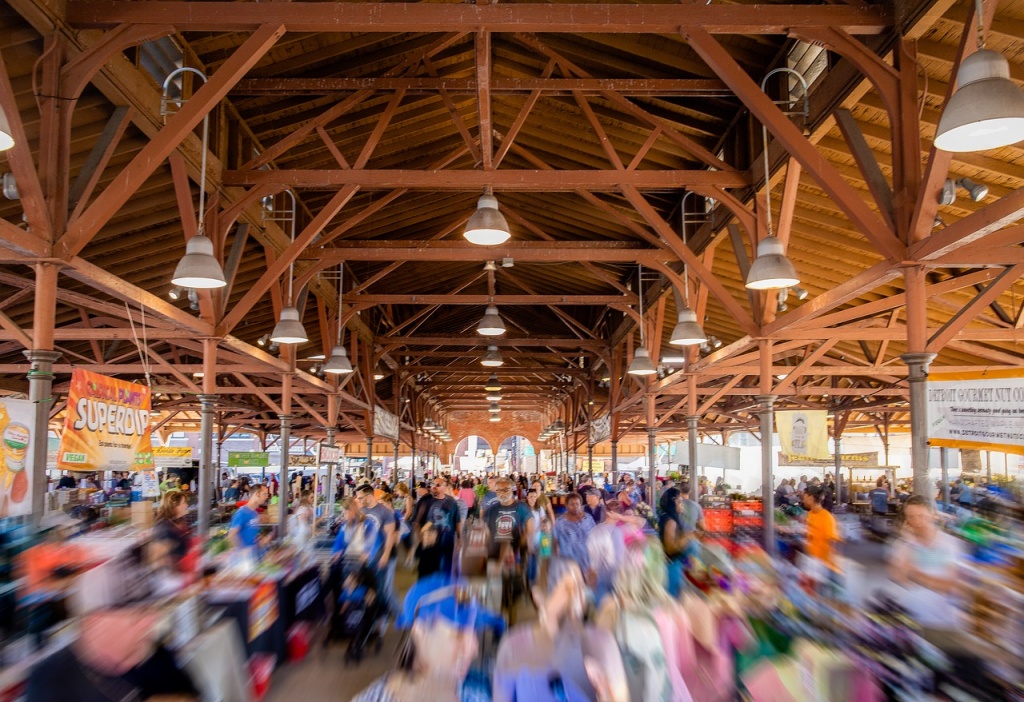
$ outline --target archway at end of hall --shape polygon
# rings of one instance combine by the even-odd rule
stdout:
[[[476,435],[471,435],[459,441],[453,454],[452,471],[457,474],[467,472],[482,474],[486,472],[493,472],[495,463],[495,455],[490,443],[483,437]]]
[[[495,465],[498,472],[502,474],[521,473],[531,474],[537,472],[539,460],[533,442],[521,435],[515,435],[505,438],[500,444],[495,459]]]

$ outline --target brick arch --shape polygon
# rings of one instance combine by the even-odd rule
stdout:
[[[502,420],[499,424],[490,422],[488,414],[483,412],[454,412],[447,417],[447,426],[452,436],[452,451],[462,439],[475,434],[487,441],[495,452],[505,438],[515,435],[523,436],[530,440],[537,451],[550,448],[548,444],[538,441],[537,437],[543,428],[544,417],[540,412],[516,410],[502,412]]]

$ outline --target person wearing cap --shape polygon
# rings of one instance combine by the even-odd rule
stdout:
[[[409,643],[398,662],[398,669],[379,678],[354,697],[351,702],[461,702],[488,702],[491,696],[484,690],[466,689],[465,680],[478,651],[478,641],[475,630],[481,612],[472,604],[460,604],[455,597],[420,608],[411,629]]]

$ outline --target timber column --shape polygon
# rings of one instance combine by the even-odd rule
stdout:
[[[217,472],[213,466],[213,429],[217,394],[204,393],[199,395],[201,418],[201,457],[198,482],[198,521],[197,534],[203,543],[208,536],[209,532],[213,482]]]
[[[52,392],[53,375],[52,364],[61,357],[60,353],[52,350],[32,349],[24,352],[30,363],[30,368],[27,374],[29,382],[29,399],[33,404],[35,413],[34,418],[33,434],[35,440],[29,466],[32,485],[32,520],[34,525],[38,527],[44,515],[47,479],[46,471],[47,466],[49,413],[53,403]]]
[[[776,395],[760,395],[756,397],[760,407],[758,413],[760,421],[761,444],[762,480],[762,489],[764,544],[766,552],[770,555],[776,555],[776,544],[774,530],[774,505],[772,440],[774,417],[773,405],[776,399]]]
[[[930,502],[934,502],[934,492],[929,475],[929,470],[926,384],[929,365],[937,354],[931,353],[909,353],[901,355],[901,359],[907,365],[910,397],[913,483],[914,493],[926,497]]]
[[[688,451],[689,473],[689,480],[691,488],[691,494],[699,496],[699,475],[703,475],[703,469],[698,475],[697,468],[697,442],[699,434],[698,429],[699,416],[695,415],[689,415],[685,417],[687,425],[688,433]]]

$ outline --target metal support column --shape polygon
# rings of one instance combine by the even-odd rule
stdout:
[[[592,483],[594,478],[593,459],[593,451],[594,447],[593,444],[588,442],[588,466],[590,478]]]
[[[368,436],[366,439],[366,461],[364,469],[364,477],[368,479],[372,479],[372,466],[373,436]]]
[[[934,490],[929,476],[927,410],[927,400],[926,389],[928,366],[935,357],[934,353],[908,353],[902,355],[901,359],[907,365],[910,397],[913,483],[914,493],[925,496],[930,502],[934,501]]]
[[[201,450],[198,483],[198,521],[197,534],[201,542],[205,542],[209,534],[212,491],[213,487],[212,476],[215,472],[213,465],[213,429],[217,394],[199,394],[201,413]]]
[[[325,490],[325,501],[326,505],[324,517],[330,520],[333,516],[333,508],[337,486],[335,477],[340,467],[340,463],[328,463],[328,472]],[[323,446],[331,448],[336,448],[335,442],[336,430],[333,426],[325,426],[326,438]]]
[[[396,441],[394,444],[394,466],[393,468],[395,481],[397,481],[399,474],[399,454],[400,444]]]
[[[948,471],[949,467],[949,449],[944,447],[940,449],[940,462],[942,486],[942,497],[944,509],[948,509],[950,502],[950,496],[949,475]]]
[[[23,352],[31,364],[27,376],[29,383],[29,398],[35,409],[33,432],[35,438],[32,454],[29,458],[28,470],[32,480],[32,522],[37,528],[44,515],[46,493],[49,413],[53,403],[51,391],[53,379],[52,364],[61,357],[60,352],[49,350],[32,350]]]
[[[703,476],[703,471],[698,472],[698,464],[697,443],[699,435],[699,416],[695,415],[688,415],[686,418],[688,433],[688,456],[689,480],[691,484],[691,495],[695,497],[699,495],[699,477]]]
[[[764,544],[766,552],[770,555],[776,554],[776,543],[774,529],[773,449],[772,445],[773,423],[773,407],[776,395],[760,395],[756,397],[760,407],[758,413],[760,421],[761,442],[762,486]]]
[[[834,439],[834,464],[836,487],[836,504],[843,504],[842,461],[841,449],[842,441],[841,434],[837,430]],[[848,502],[853,503],[853,496],[849,486],[847,486]]]
[[[611,440],[611,477],[613,488],[617,485],[618,479],[618,440]]]
[[[648,502],[652,507],[656,505],[656,473],[657,469],[656,460],[657,451],[656,440],[656,429],[653,427],[648,427],[647,431],[648,437],[648,458],[649,462],[648,471],[648,492],[647,496]]]
[[[287,535],[287,516],[289,500],[289,487],[288,478],[290,434],[292,415],[286,414],[279,415],[280,425],[281,460],[279,480],[278,521],[278,538],[283,543]]]

